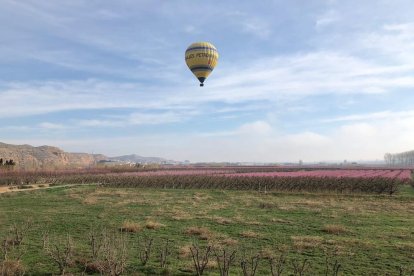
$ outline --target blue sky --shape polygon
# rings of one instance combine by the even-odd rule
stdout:
[[[382,159],[385,152],[396,152],[414,149],[414,2],[406,0],[384,1],[295,0],[231,1],[79,1],[22,1],[0,0],[0,141],[16,144],[53,145],[68,151],[102,153],[110,156],[134,153],[146,156],[159,156],[176,160],[207,161],[252,161],[261,162]],[[184,63],[184,53],[187,46],[196,41],[209,41],[216,46],[220,54],[219,63],[202,89]]]

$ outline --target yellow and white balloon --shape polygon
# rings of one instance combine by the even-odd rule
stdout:
[[[204,86],[204,82],[213,70],[217,64],[219,56],[218,52],[215,46],[208,42],[197,42],[190,45],[187,49],[185,53],[185,60],[187,65],[192,72],[197,78],[200,82],[200,86]]]

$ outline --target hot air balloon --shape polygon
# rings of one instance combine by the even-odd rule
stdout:
[[[185,60],[187,65],[192,72],[198,79],[200,82],[200,87],[204,86],[204,82],[209,75],[215,67],[217,63],[219,55],[217,50],[214,45],[208,42],[197,42],[190,45],[187,49],[185,53]]]

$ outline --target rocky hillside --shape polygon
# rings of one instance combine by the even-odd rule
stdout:
[[[16,166],[20,168],[29,169],[43,168],[47,169],[67,167],[79,168],[86,167],[96,164],[97,161],[109,159],[105,156],[100,154],[74,153],[68,153],[56,147],[46,146],[35,147],[28,145],[14,145],[2,143],[0,141],[0,158],[7,159],[7,160],[12,159],[16,162]]]

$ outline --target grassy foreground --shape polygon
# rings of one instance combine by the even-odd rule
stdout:
[[[156,249],[148,264],[144,268],[139,261],[138,237],[149,236],[154,238],[155,247],[162,245],[165,239],[173,240],[172,255],[168,257],[168,271],[174,275],[194,275],[189,247],[195,241],[204,244],[209,243],[235,249],[238,259],[244,255],[254,255],[259,252],[263,255],[276,255],[286,251],[287,257],[285,275],[293,275],[293,263],[308,259],[310,266],[306,275],[319,275],[325,272],[325,256],[329,256],[341,263],[341,275],[399,275],[398,267],[404,267],[405,271],[411,270],[414,262],[414,188],[406,186],[395,196],[269,193],[265,194],[252,191],[114,188],[91,186],[78,186],[0,194],[0,238],[5,237],[13,223],[22,223],[30,218],[33,223],[25,240],[26,252],[23,256],[23,263],[28,274],[37,275],[56,274],[60,271],[42,248],[42,233],[48,229],[51,241],[64,238],[69,234],[73,239],[75,246],[75,256],[88,255],[88,234],[91,229],[119,229],[127,222],[134,227],[135,233],[127,233],[129,255],[126,274],[138,273],[137,275],[162,273],[157,260]],[[264,258],[259,262],[257,275],[270,275],[268,262]],[[211,261],[204,274],[218,275],[217,264]],[[231,275],[242,275],[239,260],[230,268]],[[68,270],[78,274],[80,269],[74,265]]]

